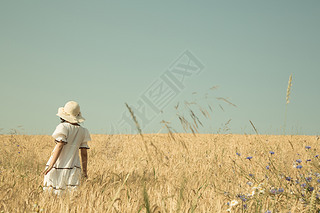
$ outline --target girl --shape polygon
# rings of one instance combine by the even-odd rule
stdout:
[[[64,107],[59,107],[57,115],[61,118],[61,123],[56,128],[52,136],[55,139],[56,145],[48,162],[47,162],[45,170],[43,171],[44,177],[44,190],[52,191],[56,194],[60,194],[63,190],[76,188],[80,184],[81,170],[79,155],[78,149],[81,149],[82,172],[84,177],[87,178],[87,149],[89,149],[87,142],[91,140],[90,135],[87,129],[80,126],[79,123],[83,122],[85,119],[81,116],[80,107],[78,103],[74,101],[70,101],[66,103]]]

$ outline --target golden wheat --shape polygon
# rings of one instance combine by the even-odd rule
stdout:
[[[135,135],[92,135],[93,140],[90,144],[88,171],[89,178],[83,182],[77,191],[67,193],[61,196],[54,196],[43,192],[41,187],[43,179],[41,172],[54,145],[53,139],[49,136],[0,135],[1,146],[0,157],[0,212],[175,212],[223,212],[231,207],[226,204],[232,200],[237,200],[239,204],[232,207],[232,211],[239,212],[245,208],[246,212],[264,212],[269,209],[275,212],[294,212],[307,211],[309,206],[305,204],[299,190],[300,184],[296,186],[291,182],[286,181],[285,177],[298,177],[299,172],[319,165],[318,159],[313,157],[317,151],[317,142],[312,136],[294,136],[236,135],[177,134],[173,133],[175,140],[168,134],[145,134],[143,138]],[[251,187],[259,186],[266,193],[257,194],[243,203],[238,196],[252,193]],[[312,162],[305,163],[301,170],[294,168],[293,163],[297,158],[306,159],[312,158]],[[286,191],[281,194],[272,194],[273,187],[282,188]],[[149,156],[145,155],[144,139],[149,145],[153,142],[154,146],[149,146]],[[311,194],[306,192],[304,201],[309,202]],[[153,164],[148,164],[148,157],[152,158]],[[311,146],[310,151],[305,151],[305,146]],[[316,207],[312,200],[312,210]],[[270,154],[271,149],[275,154]],[[252,159],[246,159],[252,155]]]

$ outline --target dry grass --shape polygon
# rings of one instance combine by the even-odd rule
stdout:
[[[0,135],[1,146],[0,157],[0,212],[224,212],[230,207],[226,204],[232,200],[236,200],[240,203],[232,208],[232,212],[264,212],[268,210],[275,212],[306,212],[316,209],[318,204],[318,184],[315,172],[319,171],[319,160],[315,155],[320,153],[315,136],[280,136],[226,135],[178,134],[146,134],[141,137],[137,135],[92,135],[93,140],[90,144],[88,171],[89,179],[82,184],[78,191],[58,197],[43,192],[41,187],[43,179],[41,173],[55,144],[50,136]],[[260,190],[265,192],[260,194],[257,190],[254,196],[247,196],[253,191],[252,186],[262,184]],[[293,163],[298,159],[303,160],[301,169],[294,168]],[[305,177],[313,177],[312,181],[306,182]],[[306,187],[301,187],[302,183],[306,183]],[[245,158],[252,156],[251,161]],[[293,179],[289,181],[285,179],[289,177]],[[315,189],[311,193],[311,186]],[[294,183],[299,179],[299,184]],[[274,154],[268,152],[273,150]]]

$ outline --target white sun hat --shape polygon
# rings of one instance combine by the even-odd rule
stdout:
[[[82,116],[80,111],[80,107],[78,103],[74,101],[70,101],[66,103],[64,107],[60,107],[58,110],[58,112],[56,115],[67,121],[71,123],[79,123],[84,121],[85,120]]]

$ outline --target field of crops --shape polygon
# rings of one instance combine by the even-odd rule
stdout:
[[[320,182],[319,139],[315,136],[294,136],[237,135],[229,134],[224,135],[188,134],[146,134],[142,135],[92,135],[92,140],[89,144],[88,180],[83,180],[81,187],[76,191],[58,196],[42,192],[43,177],[41,174],[55,144],[50,136],[1,135],[0,164],[0,212],[227,212],[316,212],[318,206]]]

